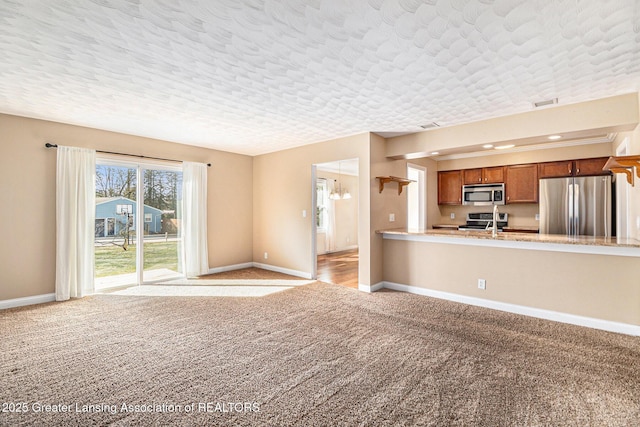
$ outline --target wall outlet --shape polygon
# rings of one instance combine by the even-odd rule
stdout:
[[[268,259],[268,252],[264,252],[264,259]]]
[[[636,226],[637,230],[639,230],[640,232],[640,216],[637,216],[636,221]]]
[[[535,214],[535,220],[538,221],[540,220],[540,216],[537,212],[537,214]]]
[[[453,213],[450,213],[450,219],[455,219],[455,213],[451,212]]]
[[[307,212],[306,210],[302,210],[302,217],[305,218],[307,217]]]
[[[478,289],[486,290],[486,280],[484,279],[478,279]]]
[[[390,215],[389,213],[389,222],[395,222],[395,214],[391,213]]]

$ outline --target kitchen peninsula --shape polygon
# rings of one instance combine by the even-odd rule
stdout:
[[[558,321],[640,336],[640,240],[523,233],[501,233],[495,238],[487,231],[430,230],[415,232],[399,229],[378,231],[383,237],[383,287],[404,291]]]

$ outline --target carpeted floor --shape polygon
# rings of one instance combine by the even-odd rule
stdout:
[[[341,425],[510,426],[640,426],[640,339],[397,292],[362,293],[352,289],[318,282],[257,298],[193,297],[161,297],[98,295],[80,300],[0,311],[0,404],[0,425],[228,425],[298,425],[321,426]],[[50,412],[69,408],[71,413]],[[16,414],[16,408],[29,411]]]

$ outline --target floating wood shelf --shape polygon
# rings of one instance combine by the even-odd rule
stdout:
[[[406,178],[391,176],[379,177],[376,178],[379,180],[379,193],[381,193],[384,189],[385,184],[391,182],[398,182],[398,195],[402,194],[403,187],[410,184],[411,182],[415,182],[414,180],[410,180]]]
[[[636,155],[630,156],[611,156],[604,166],[602,170],[609,170],[615,173],[625,173],[628,183],[634,186],[634,169],[638,178],[640,178],[640,156]]]

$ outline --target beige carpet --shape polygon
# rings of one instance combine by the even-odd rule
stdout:
[[[402,293],[386,292],[367,294],[339,286],[315,283],[257,298],[163,297],[100,295],[70,302],[0,311],[0,403],[26,403],[27,413],[0,413],[0,425],[285,425],[327,426],[331,425],[522,426],[640,426],[640,341],[636,338],[556,323]],[[43,404],[56,405],[47,409],[72,409],[71,413],[38,412]]]

